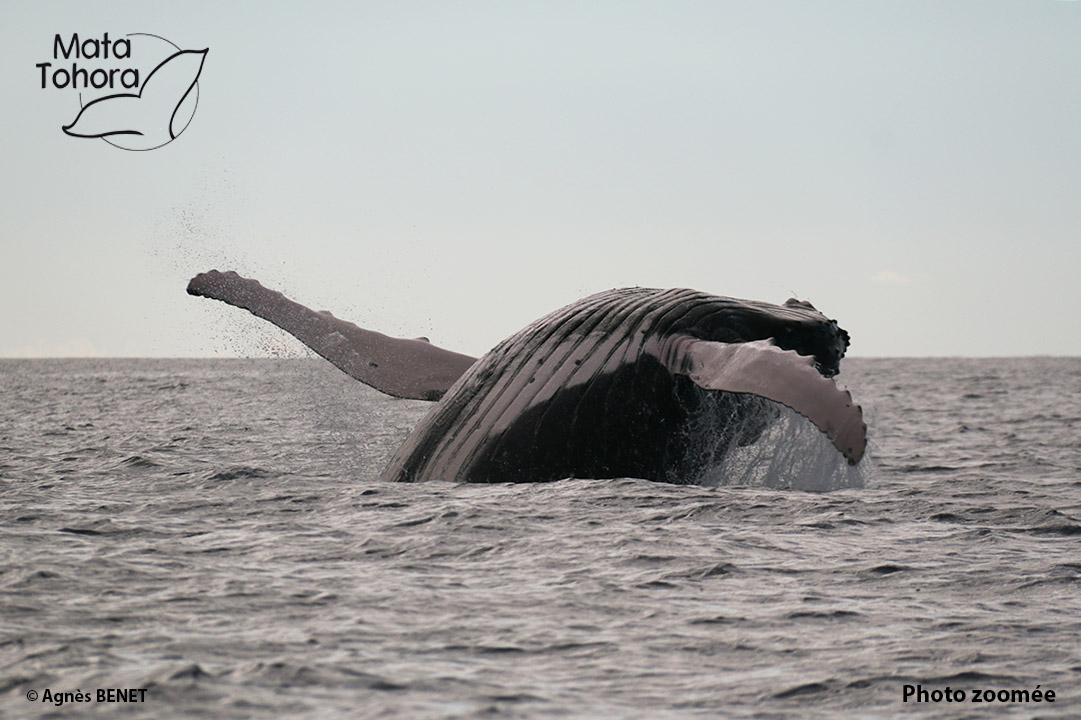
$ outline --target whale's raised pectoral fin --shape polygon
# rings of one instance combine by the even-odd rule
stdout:
[[[241,277],[235,272],[220,272],[215,270],[195,276],[186,288],[189,294],[216,299],[247,310],[287,331],[321,356],[352,377],[387,394],[403,398],[426,400],[438,400],[474,362],[475,358],[436,347],[423,339],[412,340],[395,338],[360,328],[329,313],[314,311],[264,287],[257,281]]]
[[[830,379],[825,377],[815,369],[814,358],[781,349],[768,340],[740,343],[727,343],[703,340],[684,335],[673,339],[663,359],[671,372],[685,375],[703,389],[752,394],[783,404],[809,419],[828,436],[835,447],[854,465],[863,457],[866,444],[866,429],[861,409],[853,400],[849,392],[841,389]]]

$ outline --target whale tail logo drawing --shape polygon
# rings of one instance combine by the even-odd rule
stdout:
[[[172,55],[154,69],[137,94],[119,94],[102,97],[83,106],[73,122],[61,129],[72,137],[99,138],[121,135],[136,136],[142,140],[134,144],[146,147],[127,149],[152,149],[171,142],[186,128],[194,113],[194,106],[190,107],[189,99],[198,102],[192,96],[208,50],[195,51],[182,51]]]
[[[184,132],[194,117],[199,102],[199,81],[209,49],[185,50],[163,37],[145,33],[132,33],[119,40],[110,40],[107,33],[101,40],[94,38],[80,41],[76,34],[66,43],[58,34],[54,48],[54,59],[77,60],[71,67],[55,67],[53,63],[41,63],[43,89],[50,85],[56,89],[106,90],[106,94],[87,100],[80,91],[78,112],[70,122],[60,127],[69,137],[100,139],[118,148],[136,151],[157,149],[172,142]],[[126,61],[127,67],[102,68],[86,62],[97,63],[109,59]],[[118,77],[125,92],[115,92]]]

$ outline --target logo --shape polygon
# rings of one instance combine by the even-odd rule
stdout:
[[[75,33],[66,39],[58,33],[53,39],[52,60],[37,64],[42,90],[77,91],[78,108],[70,122],[61,128],[70,137],[100,139],[118,148],[135,151],[153,150],[168,144],[180,136],[190,124],[198,107],[199,93],[198,81],[208,50],[185,50],[163,37],[147,33],[132,33],[114,40],[106,33],[99,38],[81,38]]]

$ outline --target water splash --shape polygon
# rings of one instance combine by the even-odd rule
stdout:
[[[871,475],[872,463],[866,458],[856,466],[849,465],[824,434],[808,420],[791,409],[768,400],[751,396],[742,396],[736,406],[729,402],[708,402],[692,426],[695,447],[699,450],[693,483],[711,486],[744,485],[820,492],[865,486]]]

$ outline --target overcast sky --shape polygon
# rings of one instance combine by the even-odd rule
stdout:
[[[196,356],[299,352],[296,344],[246,313],[183,292],[190,276],[209,268],[236,269],[307,304],[392,335],[429,337],[439,345],[477,355],[540,315],[587,294],[617,286],[690,287],[718,294],[780,302],[793,295],[810,301],[852,333],[852,356],[1081,354],[1081,2],[1050,0],[579,2],[340,2],[283,3],[5,2],[0,38],[0,356]],[[54,35],[100,38],[152,32],[192,51],[207,48],[195,116],[180,138],[157,151],[129,152],[61,132],[80,110],[79,90],[41,88],[40,62],[67,68],[75,59],[52,60]],[[88,67],[138,64],[135,58],[85,61]]]

